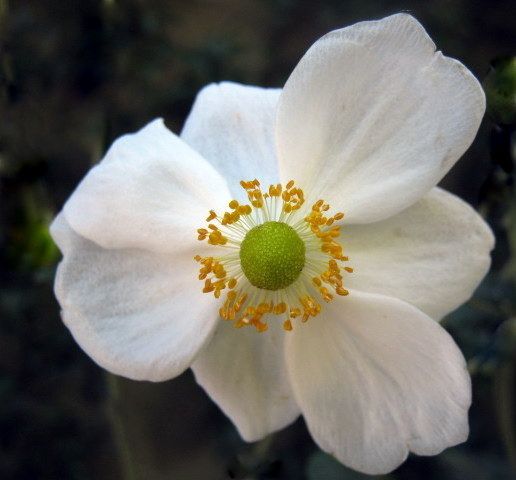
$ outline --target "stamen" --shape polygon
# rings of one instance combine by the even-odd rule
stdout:
[[[343,285],[343,272],[352,273],[354,268],[340,265],[348,260],[339,241],[340,227],[337,223],[345,217],[341,211],[328,217],[329,205],[321,198],[302,213],[305,197],[304,192],[291,180],[284,187],[280,184],[270,185],[263,192],[258,179],[239,182],[247,195],[249,203],[241,204],[236,198],[228,202],[229,210],[220,215],[211,209],[206,220],[207,226],[197,230],[198,239],[216,247],[230,249],[230,253],[207,257],[197,255],[193,258],[200,264],[199,279],[204,281],[203,293],[212,293],[217,299],[224,295],[224,299],[219,311],[221,318],[232,322],[235,328],[253,326],[259,333],[268,330],[267,317],[272,316],[284,316],[283,329],[291,332],[294,328],[294,321],[306,322],[312,317],[318,316],[323,309],[321,302],[328,303],[334,299],[334,295],[345,296],[350,293]],[[242,261],[242,245],[248,234],[264,224],[270,224],[273,232],[286,242],[297,242],[288,231],[293,230],[295,237],[304,244],[304,257],[295,257],[291,267],[299,270],[290,272],[289,267],[285,270],[285,257],[277,257],[278,269],[269,261],[274,261],[275,247],[285,256],[285,243],[273,244],[273,253],[257,248],[253,250],[265,256],[262,264],[260,255],[244,272]],[[252,234],[260,243],[260,235]],[[286,224],[283,229],[273,225]],[[265,229],[261,234],[268,238]]]

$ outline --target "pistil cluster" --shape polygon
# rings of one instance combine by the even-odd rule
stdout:
[[[343,272],[351,273],[353,268],[341,265],[348,260],[339,241],[340,227],[337,223],[344,218],[343,212],[328,216],[330,206],[322,200],[315,201],[310,210],[304,209],[305,199],[303,190],[295,186],[294,181],[289,181],[284,187],[280,184],[270,185],[264,192],[260,187],[260,181],[256,180],[239,182],[247,194],[249,203],[242,204],[236,200],[229,201],[229,210],[220,215],[211,209],[207,218],[207,228],[198,229],[198,239],[216,247],[221,247],[228,252],[212,257],[195,256],[195,260],[200,263],[199,279],[204,281],[203,293],[212,293],[218,299],[225,293],[225,298],[218,312],[222,318],[233,322],[234,327],[254,326],[257,331],[262,332],[268,329],[266,317],[270,315],[284,316],[283,327],[286,331],[292,331],[294,319],[305,322],[319,314],[322,309],[320,301],[331,302],[335,295],[346,296],[349,292],[343,286]],[[304,265],[300,274],[285,288],[259,288],[248,279],[243,270],[241,260],[245,254],[248,261],[251,252],[243,250],[242,244],[248,233],[267,223],[274,229],[275,224],[284,223],[293,229],[305,245]],[[256,268],[260,268],[260,258],[256,258]]]

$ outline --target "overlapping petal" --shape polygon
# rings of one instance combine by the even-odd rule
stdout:
[[[346,252],[354,269],[354,273],[346,277],[347,285],[353,289],[399,298],[414,305],[435,319],[439,319],[468,300],[490,267],[490,252],[494,244],[494,237],[489,227],[471,207],[453,194],[435,188],[420,201],[397,215],[381,222],[364,225],[342,225],[342,236]]]
[[[160,252],[177,252],[190,251],[195,238],[196,228],[205,218],[209,209],[223,206],[230,196],[225,181],[206,160],[165,127],[162,120],[157,119],[135,134],[123,136],[114,143],[103,161],[88,173],[64,206],[64,214],[71,227],[82,236],[106,248],[138,248]]]
[[[201,293],[195,263],[190,254],[159,254],[138,249],[105,249],[75,233],[61,214],[55,220],[51,228],[52,236],[65,256],[58,268],[55,285],[55,292],[61,306],[63,320],[80,346],[101,366],[112,372],[132,379],[160,381],[173,378],[189,367],[198,352],[210,338],[218,320],[218,315],[212,298]]]
[[[265,184],[277,183],[279,176],[275,148],[274,131],[276,108],[281,89],[268,89],[242,85],[230,82],[224,82],[219,84],[211,84],[200,91],[197,97],[181,134],[181,138],[202,155],[224,176],[234,196],[241,199],[243,192],[239,185],[240,180],[250,180],[256,178]]]
[[[222,322],[217,329],[211,342],[199,355],[192,367],[198,382],[234,423],[242,437],[247,441],[256,441],[270,433],[280,429],[294,421],[300,412],[294,399],[287,375],[284,359],[284,343],[285,337],[280,322],[271,321],[268,331],[263,334],[259,334],[251,328],[236,329],[230,324]]]
[[[445,448],[464,441],[468,434],[467,411],[471,401],[470,380],[462,354],[448,333],[434,321],[416,308],[402,301],[384,296],[352,291],[349,297],[330,303],[323,315],[301,326],[288,336],[287,349],[287,364],[293,390],[312,436],[322,449],[332,454],[345,464],[357,470],[371,474],[389,472],[403,462],[409,451],[424,455],[437,454]]]
[[[293,178],[315,197],[323,197],[336,208],[345,211],[350,223],[366,223],[384,219],[413,204],[436,184],[470,145],[474,138],[485,109],[485,98],[479,83],[462,64],[435,51],[435,46],[421,25],[410,15],[398,14],[378,21],[364,22],[327,34],[314,44],[300,61],[287,82],[280,98],[277,119],[278,156],[282,181]]]

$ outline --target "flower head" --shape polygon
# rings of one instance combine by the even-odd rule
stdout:
[[[468,299],[489,268],[493,239],[490,229],[466,203],[435,186],[471,144],[485,110],[484,94],[474,76],[458,61],[442,56],[417,20],[403,13],[377,21],[361,23],[327,34],[309,48],[281,91],[226,83],[208,86],[200,92],[180,137],[168,131],[160,119],[116,141],[103,159],[82,181],[52,225],[52,234],[64,256],[57,273],[55,288],[64,321],[81,347],[104,368],[129,378],[159,381],[173,378],[191,366],[198,381],[233,421],[244,439],[254,441],[289,424],[302,414],[316,443],[348,466],[367,473],[389,472],[401,463],[410,451],[428,456],[465,440],[468,433],[467,413],[471,400],[470,381],[461,352],[437,321]]]
[[[246,190],[249,203],[241,205],[237,200],[231,200],[228,205],[231,210],[220,216],[211,210],[206,222],[218,222],[220,227],[211,223],[197,230],[199,240],[206,240],[209,244],[229,248],[231,252],[217,257],[196,255],[195,260],[201,264],[199,279],[204,281],[203,293],[213,293],[217,299],[226,288],[226,299],[219,311],[221,318],[233,321],[235,327],[253,326],[262,333],[268,329],[268,324],[262,319],[271,314],[284,316],[283,328],[290,332],[293,328],[293,320],[299,317],[303,323],[320,313],[322,309],[317,297],[329,303],[333,298],[333,294],[344,296],[350,294],[343,286],[341,271],[352,272],[352,267],[338,265],[348,260],[337,240],[340,234],[340,227],[334,223],[343,219],[344,214],[340,212],[330,216],[325,215],[330,207],[320,198],[308,210],[304,209],[304,192],[290,180],[283,189],[282,184],[270,185],[264,194],[260,188],[260,182],[256,179],[248,182],[241,181],[241,186]]]

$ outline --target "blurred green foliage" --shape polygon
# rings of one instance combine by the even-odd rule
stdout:
[[[489,72],[485,79],[483,84],[487,98],[488,111],[493,118],[495,122],[506,125],[513,125],[516,121],[516,57],[505,57],[497,59],[493,62]]]
[[[54,217],[53,212],[40,201],[39,197],[44,195],[39,188],[27,188],[21,195],[19,210],[16,214],[15,219],[10,226],[6,256],[18,269],[29,271],[34,271],[46,267],[53,267],[59,258],[59,250],[51,238],[48,227]]]
[[[491,120],[486,119],[473,146],[442,184],[476,206],[489,221],[497,237],[492,270],[470,302],[448,317],[444,323],[464,352],[473,376],[474,402],[471,411],[471,435],[467,443],[432,458],[412,457],[387,479],[501,480],[514,478],[516,463],[515,421],[516,307],[516,206],[513,175],[515,145],[514,116],[514,3],[510,1],[435,0],[431,2],[387,1],[220,0],[183,2],[178,0],[0,0],[0,478],[11,479],[231,479],[363,479],[316,449],[302,421],[252,446],[241,441],[232,425],[196,385],[190,372],[163,384],[138,383],[105,375],[78,347],[60,321],[58,306],[52,294],[53,269],[59,255],[48,237],[47,224],[82,177],[116,136],[137,129],[156,116],[163,116],[172,130],[179,131],[199,87],[223,79],[267,86],[281,86],[307,47],[327,30],[407,9],[421,20],[442,51],[464,62],[481,80],[485,78]]]

